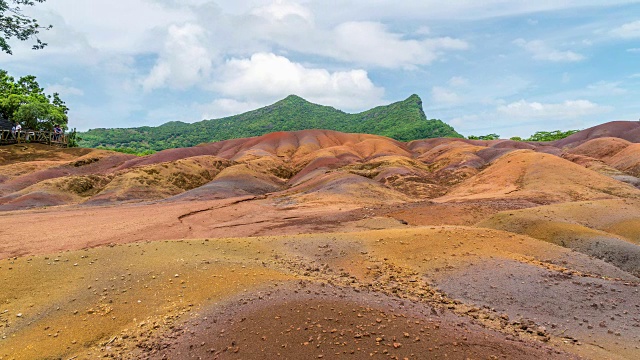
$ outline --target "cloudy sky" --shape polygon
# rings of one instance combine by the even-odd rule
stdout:
[[[415,92],[422,98],[427,116],[444,120],[465,135],[497,133],[504,137],[529,135],[538,130],[581,129],[611,120],[639,120],[640,111],[640,1],[610,0],[461,0],[445,2],[440,0],[245,0],[50,0],[28,11],[42,23],[55,26],[39,37],[50,45],[44,50],[32,51],[29,43],[12,42],[14,55],[0,54],[0,67],[16,77],[32,73],[49,92],[59,92],[70,108],[70,126],[79,128],[153,126],[175,120],[190,122],[232,115],[264,106],[293,94],[352,113],[407,98]]]

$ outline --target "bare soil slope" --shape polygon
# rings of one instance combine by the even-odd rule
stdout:
[[[377,136],[316,130],[272,134],[165,151],[144,158],[92,149],[55,149],[35,144],[0,148],[0,219],[5,224],[0,231],[0,359],[78,359],[115,358],[128,359],[201,358],[224,359],[300,358],[463,359],[636,359],[640,357],[640,199],[636,123],[610,123],[575,135],[568,142],[536,143],[495,140],[431,139],[404,143]]]

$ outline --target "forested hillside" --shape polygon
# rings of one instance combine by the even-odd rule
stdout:
[[[275,104],[242,114],[219,119],[201,121],[191,124],[180,122],[170,122],[157,127],[122,128],[116,129],[94,129],[79,134],[81,147],[105,147],[131,150],[137,152],[152,150],[157,151],[169,148],[193,146],[202,143],[238,138],[257,136],[276,131],[292,131],[310,129],[327,129],[345,132],[377,134],[403,141],[437,137],[462,137],[452,127],[437,119],[428,120],[423,111],[421,99],[416,95],[412,95],[406,100],[355,114],[349,114],[331,107],[311,103],[295,95],[291,95]]]

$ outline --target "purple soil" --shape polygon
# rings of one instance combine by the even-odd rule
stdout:
[[[640,353],[640,299],[637,282],[621,281],[559,273],[530,265],[508,260],[493,260],[476,263],[462,270],[443,270],[435,276],[435,285],[450,296],[465,302],[493,308],[497,311],[507,313],[512,320],[519,320],[525,327],[531,320],[538,324],[544,325],[550,334],[577,342],[574,338],[607,350],[633,358]]]
[[[571,135],[563,139],[550,143],[552,145],[558,148],[570,147],[573,148],[589,140],[602,137],[616,137],[635,143],[640,143],[640,122],[636,121],[614,121],[592,127]]]
[[[166,359],[180,358],[185,359],[334,359],[338,358],[359,359],[423,359],[427,358],[468,359],[572,359],[573,357],[539,343],[532,343],[474,325],[469,319],[439,312],[429,306],[375,293],[362,293],[339,287],[315,285],[302,281],[296,285],[279,286],[244,295],[224,305],[218,305],[200,311],[196,318],[162,337],[143,345],[137,358]]]

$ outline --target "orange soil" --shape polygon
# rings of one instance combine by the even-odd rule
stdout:
[[[640,191],[633,186],[638,162],[636,124],[610,123],[552,144],[452,139],[432,139],[404,143],[377,136],[318,130],[274,134],[171,150],[140,158],[106,151],[83,149],[53,149],[38,145],[6,146],[0,151],[0,216],[6,225],[0,232],[0,359],[65,358],[258,358],[279,356],[283,358],[424,358],[425,354],[450,358],[545,358],[634,359],[640,356],[640,323],[638,319],[640,274]]]

